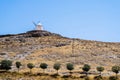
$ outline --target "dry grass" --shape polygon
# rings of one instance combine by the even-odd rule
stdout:
[[[93,78],[96,76],[91,75],[87,77],[84,77],[80,76],[82,77],[73,75],[69,76],[58,76],[49,74],[35,73],[29,73],[27,72],[23,73],[19,72],[21,73],[13,72],[3,72],[5,73],[0,73],[0,80],[109,80],[109,77],[101,77],[101,79],[97,79]],[[120,80],[119,78],[118,80]]]
[[[116,65],[120,65],[120,43],[113,43],[101,42],[85,40],[75,39],[74,46],[74,55],[72,52],[72,39],[62,37],[58,36],[37,37],[23,38],[16,38],[16,36],[12,37],[8,37],[0,38],[0,53],[4,52],[7,53],[6,57],[0,55],[0,60],[5,59],[11,59],[13,62],[13,66],[16,61],[21,61],[23,65],[21,72],[25,72],[28,71],[26,64],[30,62],[35,64],[36,66],[36,68],[38,68],[40,63],[45,62],[49,65],[49,67],[47,71],[49,73],[55,70],[52,69],[54,63],[57,62],[61,63],[62,65],[62,67],[60,71],[61,73],[67,71],[65,67],[65,64],[69,62],[70,62],[74,63],[75,67],[75,70],[73,71],[77,71],[81,70],[80,67],[81,67],[85,64],[90,64],[92,68],[91,71],[97,71],[95,70],[97,66],[104,66],[106,71],[104,72],[106,72],[110,71],[112,66],[118,64]],[[26,53],[30,53],[29,55],[25,56],[25,58],[21,59],[21,57],[14,57],[20,54],[24,57],[25,54],[28,54]],[[39,70],[35,69],[33,70],[36,72]],[[62,47],[61,45],[62,43]]]

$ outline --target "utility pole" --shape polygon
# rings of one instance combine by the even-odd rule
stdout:
[[[75,53],[74,49],[75,45],[74,46],[75,40],[73,37],[72,42],[72,55],[74,58],[74,65],[75,63]]]

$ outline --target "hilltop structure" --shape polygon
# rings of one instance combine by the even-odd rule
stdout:
[[[37,25],[34,21],[33,23],[35,26],[35,30],[43,30],[43,27],[41,23],[39,21]]]

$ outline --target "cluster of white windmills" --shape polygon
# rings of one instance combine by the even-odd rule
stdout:
[[[35,26],[35,30],[43,30],[43,27],[40,21],[37,23],[33,22],[33,23]]]

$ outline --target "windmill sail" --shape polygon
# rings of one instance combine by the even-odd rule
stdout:
[[[33,23],[35,26],[36,28],[37,25],[34,21]]]
[[[40,24],[40,20],[37,25],[34,21],[33,23],[35,26],[35,30],[43,30],[43,27],[41,23]]]

